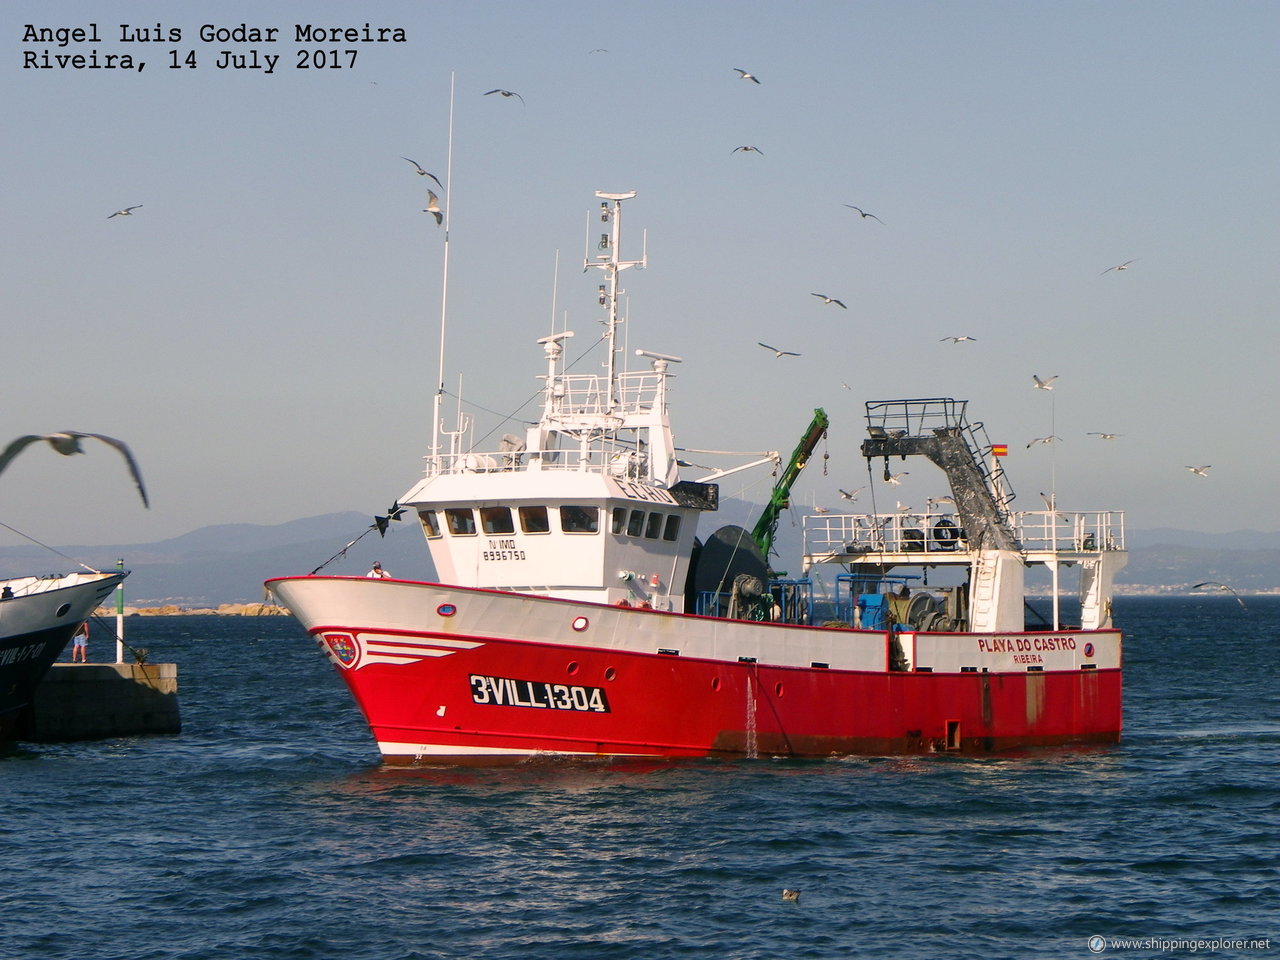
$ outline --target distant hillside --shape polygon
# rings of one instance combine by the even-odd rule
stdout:
[[[132,572],[126,584],[127,603],[134,605],[215,606],[226,603],[248,603],[263,599],[263,582],[272,577],[310,573],[367,530],[373,518],[353,511],[299,519],[276,525],[232,524],[205,527],[162,542],[144,544],[58,547],[60,553],[96,568],[113,569],[119,557]],[[1184,588],[1203,580],[1217,580],[1244,592],[1280,589],[1280,534],[1245,531],[1217,535],[1164,529],[1128,532],[1131,558],[1118,577],[1118,589]],[[327,573],[361,575],[376,558],[395,576],[416,579],[434,579],[434,573],[418,523],[408,519],[390,526],[384,539],[373,531],[324,568]],[[35,546],[0,547],[0,577],[70,571],[77,564]],[[796,575],[800,574],[801,528],[784,517],[778,528],[776,564]],[[704,538],[732,517],[747,515],[741,504],[732,504],[732,508],[705,518],[699,529]]]
[[[98,569],[113,569],[121,557],[131,574],[125,585],[129,605],[172,603],[188,607],[259,601],[263,596],[263,581],[272,577],[310,573],[369,528],[372,518],[354,511],[300,519],[277,525],[230,524],[205,527],[172,539],[148,544],[57,547],[59,552]],[[328,574],[364,574],[375,559],[396,576],[430,579],[434,576],[420,528],[416,521],[391,524],[384,539],[373,531],[324,568]],[[77,565],[38,547],[0,547],[0,575],[11,576],[70,571]]]

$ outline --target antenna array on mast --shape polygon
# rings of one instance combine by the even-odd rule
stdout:
[[[584,272],[592,267],[604,270],[607,275],[606,282],[600,285],[598,301],[606,310],[607,373],[610,408],[614,402],[616,390],[617,327],[621,321],[619,317],[619,298],[625,291],[619,286],[619,272],[633,266],[643,268],[647,266],[647,249],[643,249],[640,260],[622,260],[620,248],[622,201],[634,198],[637,191],[618,193],[596,191],[595,195],[602,200],[600,207],[600,221],[611,225],[611,230],[601,233],[597,246],[598,252],[593,260],[584,254]]]

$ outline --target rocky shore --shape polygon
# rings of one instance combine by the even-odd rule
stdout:
[[[168,616],[191,615],[256,616],[288,616],[290,611],[277,605],[261,603],[231,603],[219,605],[215,608],[192,608],[175,605],[167,605],[146,607],[124,606],[124,616]],[[99,607],[95,612],[95,617],[108,618],[115,616],[117,611],[114,605]]]

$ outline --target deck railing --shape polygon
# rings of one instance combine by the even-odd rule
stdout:
[[[967,549],[967,540],[956,513],[924,512],[856,515],[817,515],[804,517],[804,553],[808,556],[880,553],[952,553]],[[1028,511],[1011,514],[1010,519],[1015,533],[1025,552],[1099,552],[1125,549],[1123,513],[1118,511]]]

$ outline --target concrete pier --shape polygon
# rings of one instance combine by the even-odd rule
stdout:
[[[181,731],[176,663],[139,664],[135,663],[56,663],[35,690],[32,702],[19,720],[18,739],[33,742],[51,742],[96,739],[144,734],[175,734]]]

